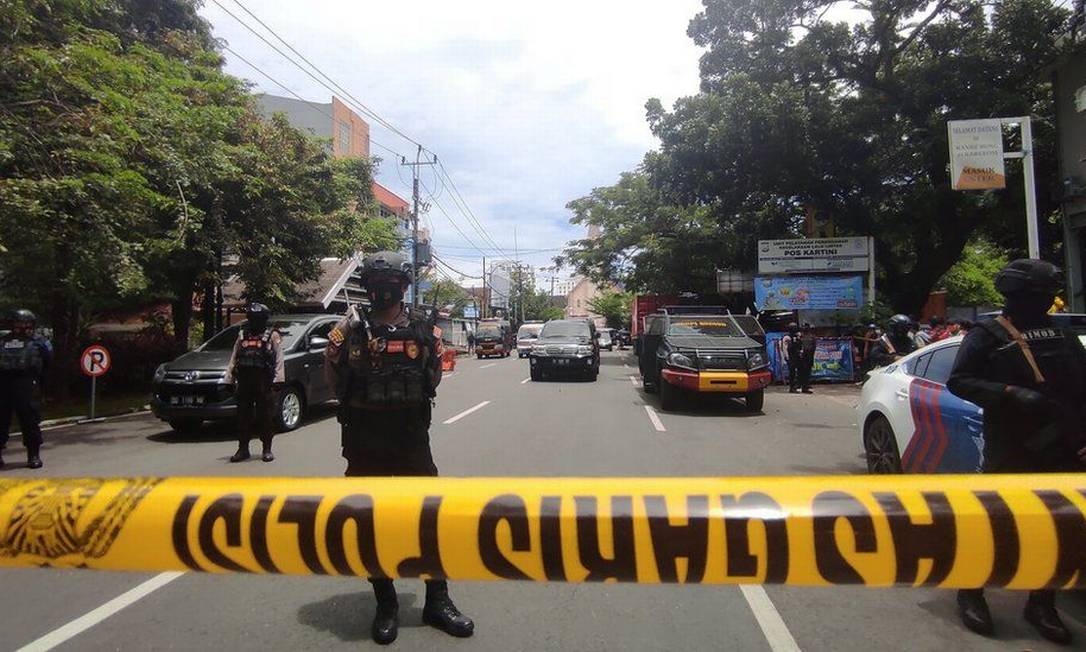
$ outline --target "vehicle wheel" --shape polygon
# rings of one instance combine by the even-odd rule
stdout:
[[[300,425],[304,412],[304,400],[298,388],[288,386],[282,390],[278,400],[275,418],[278,432],[288,432],[295,429]]]
[[[674,411],[678,406],[680,397],[679,394],[679,389],[674,386],[670,383],[665,381],[660,381],[659,390],[661,405],[661,409],[665,411]]]
[[[902,472],[902,467],[900,454],[894,433],[891,425],[885,417],[879,415],[869,422],[865,430],[864,441],[868,472],[875,474],[896,474]]]
[[[642,376],[642,388],[645,393],[649,394],[653,394],[657,392],[656,386],[650,381],[645,380]]]
[[[201,419],[191,418],[178,418],[167,421],[169,425],[175,432],[183,434],[190,433],[199,430],[203,423]]]
[[[477,359],[481,360],[483,357],[483,355],[481,354],[477,354]]]
[[[745,394],[745,403],[748,412],[762,412],[764,401],[764,390],[756,390]]]
[[[542,373],[537,369],[531,369],[530,374],[531,381],[538,382],[542,380]]]

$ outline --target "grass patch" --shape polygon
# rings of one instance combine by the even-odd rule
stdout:
[[[96,403],[96,417],[107,416],[126,413],[140,409],[149,403],[150,399],[149,391],[104,395],[98,395]],[[42,405],[42,420],[49,420],[80,416],[90,416],[90,399],[89,395],[78,397],[72,397],[63,401],[51,400]]]

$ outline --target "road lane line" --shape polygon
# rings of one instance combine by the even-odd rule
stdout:
[[[628,363],[624,362],[623,365],[626,368],[630,368],[630,365]]]
[[[490,404],[489,400],[480,403],[444,421],[443,424],[448,425],[453,423]]]
[[[666,429],[654,409],[648,405],[643,405],[656,431],[661,432],[666,432]]]
[[[498,363],[488,363],[490,364],[483,365],[478,368],[482,369],[485,369],[491,367],[497,366]]]
[[[532,380],[531,379],[530,377],[521,381],[520,384],[525,384]]]
[[[95,609],[28,644],[20,648],[16,652],[46,652],[66,642],[171,582],[185,573],[179,572],[164,572],[146,581]]]
[[[740,589],[773,652],[800,652],[800,648],[784,622],[780,614],[762,586],[758,585],[739,585]]]
[[[638,380],[636,376],[630,375],[628,377],[633,385],[636,387],[639,385]]]

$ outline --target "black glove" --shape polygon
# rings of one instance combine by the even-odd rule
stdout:
[[[1043,414],[1048,413],[1055,408],[1053,402],[1043,394],[1035,390],[1020,386],[1008,385],[1006,389],[1009,398],[1015,405],[1025,412],[1031,414]]]

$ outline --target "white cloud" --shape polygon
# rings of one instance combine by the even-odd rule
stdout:
[[[698,89],[697,62],[700,52],[685,34],[688,22],[700,8],[699,0],[555,1],[542,5],[504,1],[450,2],[439,0],[404,0],[394,3],[336,1],[242,0],[245,5],[325,72],[378,113],[440,156],[475,214],[494,240],[512,254],[514,224],[521,249],[551,249],[583,234],[569,224],[565,204],[598,186],[614,182],[620,172],[633,168],[655,143],[644,122],[644,102],[658,96],[667,104]],[[210,1],[202,12],[231,47],[307,99],[326,101],[331,93],[303,74]],[[431,211],[437,249],[468,246],[437,208]],[[375,147],[374,153],[385,158],[380,181],[405,196],[410,194],[408,171],[398,172],[389,154]],[[262,91],[285,93],[228,55],[228,71],[253,80]],[[406,154],[413,154],[412,145],[372,123],[374,139]],[[478,245],[485,243],[455,208],[448,194],[438,194],[438,201]],[[231,0],[219,0],[226,8],[259,29]],[[545,266],[552,253],[539,253],[530,262]],[[476,274],[479,266],[464,260],[463,271]],[[432,177],[423,171],[424,184],[432,186]]]

